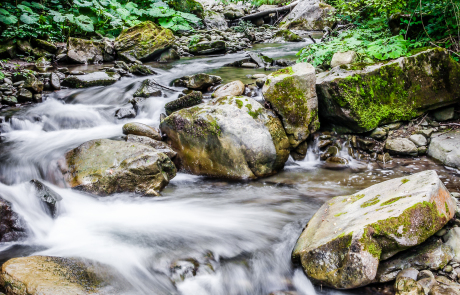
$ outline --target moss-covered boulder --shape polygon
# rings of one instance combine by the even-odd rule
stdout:
[[[154,68],[148,65],[139,64],[135,64],[128,68],[130,73],[141,76],[146,76],[153,75],[157,74],[154,69]]]
[[[280,24],[281,28],[288,29],[308,30],[321,31],[326,27],[332,27],[334,21],[329,17],[333,15],[335,9],[331,6],[322,2],[316,1],[300,1],[298,5],[284,18]]]
[[[217,40],[215,41],[203,41],[189,46],[189,52],[196,55],[202,55],[220,53],[224,53],[226,50],[226,41]]]
[[[67,44],[68,51],[67,54],[68,58],[73,62],[82,64],[95,63],[99,63],[103,61],[103,47],[102,43],[94,41],[77,38],[70,37]]]
[[[171,30],[162,28],[150,21],[146,21],[137,25],[122,31],[122,32],[116,39],[114,47],[116,51],[127,56],[131,56],[138,60],[145,61],[155,60],[162,52],[168,49],[173,45],[175,39]]]
[[[74,295],[97,294],[107,285],[107,281],[113,276],[108,272],[101,274],[101,270],[104,266],[91,262],[77,259],[43,256],[33,256],[29,257],[12,258],[3,264],[0,280],[8,295]]]
[[[174,112],[182,109],[191,107],[202,103],[203,101],[203,97],[202,92],[198,91],[192,91],[192,92],[166,104],[165,107],[166,113],[168,116]]]
[[[37,46],[53,54],[55,54],[56,53],[58,49],[56,45],[50,42],[43,40],[39,39],[35,39],[35,44],[36,42]]]
[[[241,96],[239,97],[226,97],[215,99],[201,105],[177,111],[163,120],[160,125],[161,132],[167,135],[167,141],[177,153],[178,163],[183,170],[194,174],[218,177],[241,179],[256,178],[271,175],[282,169],[289,155],[289,145],[287,137],[280,121],[271,111],[264,109],[260,103],[248,97]]]
[[[74,88],[84,88],[98,86],[106,86],[114,84],[115,82],[119,80],[121,76],[117,73],[113,72],[94,72],[89,74],[83,75],[70,75],[64,79],[63,84],[66,86]]]
[[[168,2],[168,5],[178,11],[195,14],[196,15],[201,18],[203,17],[204,9],[202,4],[195,0],[172,0]]]
[[[401,58],[391,62],[372,65],[357,70],[347,71],[337,68],[318,75],[316,90],[318,95],[320,118],[323,127],[341,132],[365,132],[370,131],[383,124],[411,119],[420,115],[427,111],[460,102],[460,86],[460,65],[449,56],[448,52],[442,49],[432,49],[414,55],[410,57]]]
[[[326,202],[312,218],[298,240],[292,254],[293,260],[301,263],[307,275],[316,283],[342,289],[356,288],[373,282],[376,277],[379,261],[388,259],[399,252],[420,244],[439,230],[455,215],[456,203],[434,171],[425,171],[407,177],[394,179],[375,185],[349,196],[338,196]]]
[[[299,42],[303,41],[303,38],[302,38],[296,34],[289,30],[285,29],[281,30],[280,30],[274,35],[274,39],[276,39],[272,42],[284,42],[282,41],[289,42]]]
[[[245,14],[244,10],[242,8],[238,7],[235,5],[228,5],[224,8],[223,12],[223,16],[224,15],[226,19],[231,20],[237,19],[243,17]]]
[[[72,187],[76,187],[89,192],[101,195],[106,195],[118,192],[135,192],[147,195],[159,195],[159,191],[163,189],[176,174],[176,169],[169,157],[149,146],[139,143],[119,141],[104,139],[95,140],[89,141],[70,151],[65,156],[65,165],[61,165],[61,169],[68,184]]]
[[[307,63],[300,63],[291,67],[285,68],[273,73],[268,76],[262,90],[263,95],[265,100],[270,103],[276,113],[280,115],[282,119],[284,127],[288,136],[291,147],[296,148],[307,139],[310,133],[314,132],[319,128],[318,115],[318,103],[315,88],[315,82],[316,80],[314,67]]]
[[[152,97],[160,97],[162,96],[162,92],[160,88],[156,82],[152,80],[148,79],[146,79],[142,81],[140,86],[139,87],[133,95],[135,97],[145,97],[143,98]]]

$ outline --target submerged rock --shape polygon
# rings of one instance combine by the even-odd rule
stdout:
[[[159,191],[163,189],[176,174],[176,169],[169,157],[149,146],[138,143],[100,139],[87,142],[72,150],[65,155],[66,163],[64,167],[61,166],[65,179],[71,187],[76,187],[89,192],[101,195],[107,195],[118,192],[135,192],[147,195],[159,195]]]
[[[165,107],[166,113],[168,116],[174,112],[182,109],[191,107],[199,104],[203,102],[203,96],[201,92],[199,91],[192,91],[192,92],[166,104]]]
[[[43,205],[44,205],[45,209],[50,216],[55,217],[56,215],[57,207],[56,203],[62,200],[62,197],[50,188],[48,187],[40,181],[35,179],[34,179],[29,182],[34,186],[36,192],[36,196],[41,200]]]
[[[460,169],[460,130],[455,130],[445,133],[436,133],[431,137],[431,141],[428,150],[428,155],[440,161],[444,164],[448,166]]]
[[[69,59],[73,62],[82,64],[93,63],[99,63],[103,61],[103,45],[99,42],[95,42],[95,41],[76,38],[70,37],[67,46],[68,50],[67,55]]]
[[[273,42],[285,41],[286,42],[299,42],[303,41],[303,38],[302,38],[296,34],[289,30],[280,30],[274,35],[274,39]]]
[[[256,178],[271,175],[282,169],[289,155],[289,143],[280,121],[274,114],[264,108],[261,104],[250,98],[242,97],[226,97],[215,99],[201,105],[175,112],[160,123],[161,132],[167,135],[167,141],[178,154],[177,157],[183,170],[199,175],[205,175],[217,177],[236,178]]]
[[[118,73],[110,72],[95,72],[85,75],[70,75],[64,79],[63,84],[70,87],[75,88],[85,88],[97,86],[105,86],[112,85],[120,79],[120,75]]]
[[[129,68],[129,72],[136,75],[144,76],[155,75],[156,73],[152,67],[147,65],[138,64],[134,64]]]
[[[202,73],[190,76],[185,76],[174,81],[173,85],[177,87],[186,87],[190,89],[199,90],[206,90],[208,87],[220,84],[222,82],[222,78],[218,76],[205,74],[203,73]]]
[[[394,179],[372,186],[353,195],[335,197],[322,206],[312,218],[298,240],[292,254],[294,261],[300,261],[307,275],[316,283],[342,289],[354,288],[366,285],[375,280],[380,260],[388,259],[399,252],[420,244],[439,230],[454,216],[456,204],[435,171],[426,171],[403,178]]]
[[[228,83],[218,88],[212,95],[213,98],[218,98],[226,96],[238,96],[243,95],[243,94],[245,90],[245,85],[243,82],[239,81],[235,81]]]

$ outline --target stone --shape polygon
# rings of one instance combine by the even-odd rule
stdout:
[[[258,65],[259,68],[265,68],[271,66],[271,65],[274,61],[273,59],[260,53],[252,52],[247,52],[247,56],[249,57],[249,61]],[[264,74],[257,74],[260,75],[264,75],[263,78],[268,77]]]
[[[427,138],[427,139],[430,138],[434,131],[434,129],[433,128],[430,128],[426,129],[421,129],[417,131],[416,130],[416,134],[421,134]]]
[[[395,138],[393,139],[388,139],[385,143],[385,149],[389,151],[391,153],[389,154],[404,155],[417,156],[418,152],[417,146],[410,140],[406,138]]]
[[[427,147],[425,146],[420,146],[422,147],[418,147],[417,152],[418,150],[418,155],[425,155],[427,152]]]
[[[245,84],[242,82],[237,80],[226,84],[218,88],[212,95],[213,98],[218,98],[226,96],[239,96],[244,94],[245,88]]]
[[[222,82],[222,78],[218,76],[201,73],[202,74],[198,74],[190,76],[185,76],[174,81],[173,85],[177,87],[185,87],[190,89],[199,90],[206,90],[208,87],[217,85],[221,83]]]
[[[144,136],[139,136],[131,134],[130,133],[127,137],[127,142],[135,142],[147,145],[152,147],[159,152],[161,152],[165,154],[171,159],[172,159],[178,154],[173,150],[165,143],[161,141],[157,140]]]
[[[124,70],[129,71],[129,66],[123,61],[115,61],[115,66],[113,67],[118,68],[120,68]]]
[[[326,202],[309,221],[307,226],[299,238],[293,251],[292,256],[294,262],[300,261],[306,274],[313,282],[339,289],[355,288],[369,284],[375,280],[380,260],[385,260],[404,250],[420,244],[443,227],[454,216],[456,204],[435,171],[429,170],[401,178],[397,178],[377,184],[349,196],[338,196]]]
[[[250,63],[249,62],[241,64],[241,67],[244,68],[258,68],[258,65],[254,63]]]
[[[453,250],[453,256],[452,260],[457,263],[460,263],[460,228],[458,227],[453,227],[447,234],[446,239],[445,237],[446,243],[446,245],[451,247]]]
[[[13,211],[11,203],[7,201],[0,197],[0,242],[3,243],[17,241],[27,238],[26,228],[27,228],[25,221],[17,213]]]
[[[243,9],[239,8],[234,5],[227,5],[223,11],[223,13],[224,17],[229,20],[232,20],[240,18],[244,16],[244,12]]]
[[[217,40],[213,41],[205,41],[199,42],[195,44],[190,45],[188,49],[191,54],[198,55],[203,55],[219,53],[224,53],[226,50],[226,46],[227,48],[226,42],[221,40]]]
[[[199,2],[195,0],[173,0],[168,2],[168,5],[178,11],[195,14],[196,15],[201,18],[203,17],[204,9],[203,5]]]
[[[158,196],[160,192],[176,174],[176,168],[169,158],[163,153],[157,151],[153,148],[144,144],[106,139],[90,140],[65,154],[66,165],[60,165],[65,179],[70,187],[77,188],[92,193],[104,196],[119,192],[134,192],[149,196]]]
[[[105,86],[112,85],[120,79],[120,75],[118,73],[110,72],[95,72],[84,75],[70,75],[66,77],[63,81],[63,85],[74,88],[85,88],[97,86]]]
[[[456,168],[460,168],[460,130],[456,129],[458,130],[453,130],[446,133],[436,133],[431,137],[431,141],[428,148],[428,155],[440,161],[445,165]]]
[[[8,41],[10,42],[3,42],[3,44],[0,44],[0,58],[10,58],[12,59],[17,57],[16,54],[16,49],[17,47],[13,40]]]
[[[33,47],[31,45],[27,40],[17,40],[17,49],[21,52],[30,55],[32,55],[33,51]]]
[[[425,146],[429,143],[428,142],[426,138],[426,137],[420,134],[412,134],[409,138],[413,143],[420,147],[421,146]]]
[[[176,50],[172,48],[169,48],[169,49],[160,54],[159,62],[169,62],[173,61],[181,59],[180,58],[180,56]]]
[[[25,78],[25,82],[23,85],[23,87],[30,90],[34,93],[39,93],[43,92],[44,85],[42,81],[36,78],[35,75],[31,74],[28,74]]]
[[[374,129],[370,135],[371,138],[378,139],[384,139],[387,135],[388,132],[387,131],[385,128],[379,128],[381,127]]]
[[[223,15],[217,12],[210,10],[205,10],[204,15],[203,23],[205,24],[208,30],[212,30],[213,29],[221,31],[228,29],[228,25]]]
[[[263,88],[264,84],[265,86],[266,78],[259,78],[255,81],[256,84],[259,88]]]
[[[357,56],[356,52],[352,51],[348,51],[346,52],[336,52],[333,56],[331,62],[331,67],[333,68],[339,66],[346,65],[354,63],[357,57]]]
[[[279,31],[275,33],[273,42],[278,43],[283,41],[288,42],[299,42],[303,41],[303,38],[302,38],[296,34],[289,30],[285,29],[286,30],[279,30]]]
[[[129,72],[136,75],[145,76],[153,75],[157,74],[151,66],[139,64],[134,64],[129,68]]]
[[[115,41],[115,49],[119,54],[121,53],[127,56],[131,56],[140,61],[150,61],[155,59],[163,52],[170,48],[173,45],[175,38],[172,31],[161,27],[150,21],[146,21],[122,31]]]
[[[133,123],[128,123],[124,125],[123,124],[122,131],[123,129],[123,134],[127,135],[131,134],[140,136],[144,136],[157,140],[162,140],[161,136],[157,129],[154,128],[144,124],[132,122]]]
[[[42,205],[43,205],[46,212],[52,217],[56,217],[57,209],[57,203],[62,200],[62,197],[53,190],[40,181],[35,179],[34,179],[30,181],[30,182],[34,188],[36,197],[41,200]]]
[[[21,102],[27,102],[32,101],[33,97],[33,93],[27,89],[23,88],[21,88],[19,92],[18,99]]]
[[[263,74],[255,74],[250,77],[253,79],[263,79],[267,77],[267,75]]]
[[[327,27],[332,27],[334,21],[329,18],[334,14],[335,10],[332,6],[328,5],[323,2],[317,1],[300,1],[298,5],[282,20],[281,28],[304,30],[322,31]]]
[[[56,53],[58,49],[56,45],[50,42],[44,40],[36,39],[35,40],[37,46],[53,54],[55,54]]]
[[[398,275],[398,277],[395,282],[394,287],[396,292],[395,295],[425,295],[425,292],[422,286],[417,283],[414,279],[407,277]]]
[[[436,110],[433,114],[436,120],[439,121],[445,121],[450,120],[454,118],[455,110],[455,108],[453,107],[449,107],[440,110]]]
[[[160,97],[162,96],[162,92],[159,88],[155,81],[149,79],[144,79],[139,87],[133,95],[135,97],[142,97],[146,98],[151,97]]]
[[[319,129],[318,112],[318,103],[315,88],[315,70],[313,66],[307,63],[300,63],[291,67],[285,68],[273,73],[268,76],[262,91],[265,100],[270,103],[273,109],[282,119],[283,125],[288,136],[291,147],[294,148],[307,139],[309,135]]]
[[[131,107],[126,107],[116,110],[115,115],[118,119],[133,118],[135,118],[137,114],[135,109],[134,109],[132,105]]]
[[[280,121],[271,111],[264,109],[262,105],[250,97],[221,97],[191,108],[185,109],[175,112],[160,122],[161,133],[166,134],[166,141],[178,153],[176,158],[182,170],[193,174],[236,179],[251,179],[271,175],[282,169],[289,155],[289,145],[287,137]]]
[[[435,280],[439,283],[432,287],[429,294],[432,295],[460,295],[460,286],[457,282],[453,282],[449,279],[443,276],[437,276]]]
[[[174,112],[185,108],[189,108],[202,103],[203,101],[203,96],[201,92],[199,91],[192,91],[192,92],[177,99],[173,101],[169,102],[165,105],[166,114],[169,116],[170,115]]]
[[[460,64],[453,61],[446,50],[437,48],[421,52],[409,57],[403,57],[387,63],[379,63],[367,66],[361,69],[347,71],[337,68],[317,75],[316,86],[322,127],[341,133],[363,133],[387,123],[409,120],[419,116],[432,109],[454,104],[460,101],[460,89],[449,85],[460,85]]]
[[[17,98],[13,96],[12,96],[7,95],[2,97],[2,104],[13,106],[17,104],[18,102]]]
[[[99,42],[77,38],[70,37],[67,44],[68,50],[67,55],[70,60],[75,63],[85,64],[92,63],[96,64],[103,62],[103,45]]]

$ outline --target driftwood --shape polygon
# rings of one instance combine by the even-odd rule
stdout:
[[[259,12],[242,17],[238,20],[250,20],[259,18],[263,17],[272,13],[277,13],[284,12],[290,10],[296,6],[300,1],[301,0],[298,0],[288,5],[281,7],[267,10],[260,12]]]

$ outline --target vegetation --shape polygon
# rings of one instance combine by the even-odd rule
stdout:
[[[298,54],[300,61],[307,61],[317,66],[321,65],[327,66],[331,60],[334,53],[352,50],[356,51],[360,62],[370,62],[397,58],[403,56],[410,56],[415,49],[430,46],[447,48],[458,62],[460,47],[460,0],[327,0],[328,3],[336,8],[336,13],[332,18],[348,25],[348,30],[334,30],[324,42],[309,45],[301,50]]]
[[[291,0],[220,0],[223,4],[234,3],[242,2],[245,3],[249,3],[253,5],[254,6],[258,7],[262,5],[286,5],[292,2]]]

